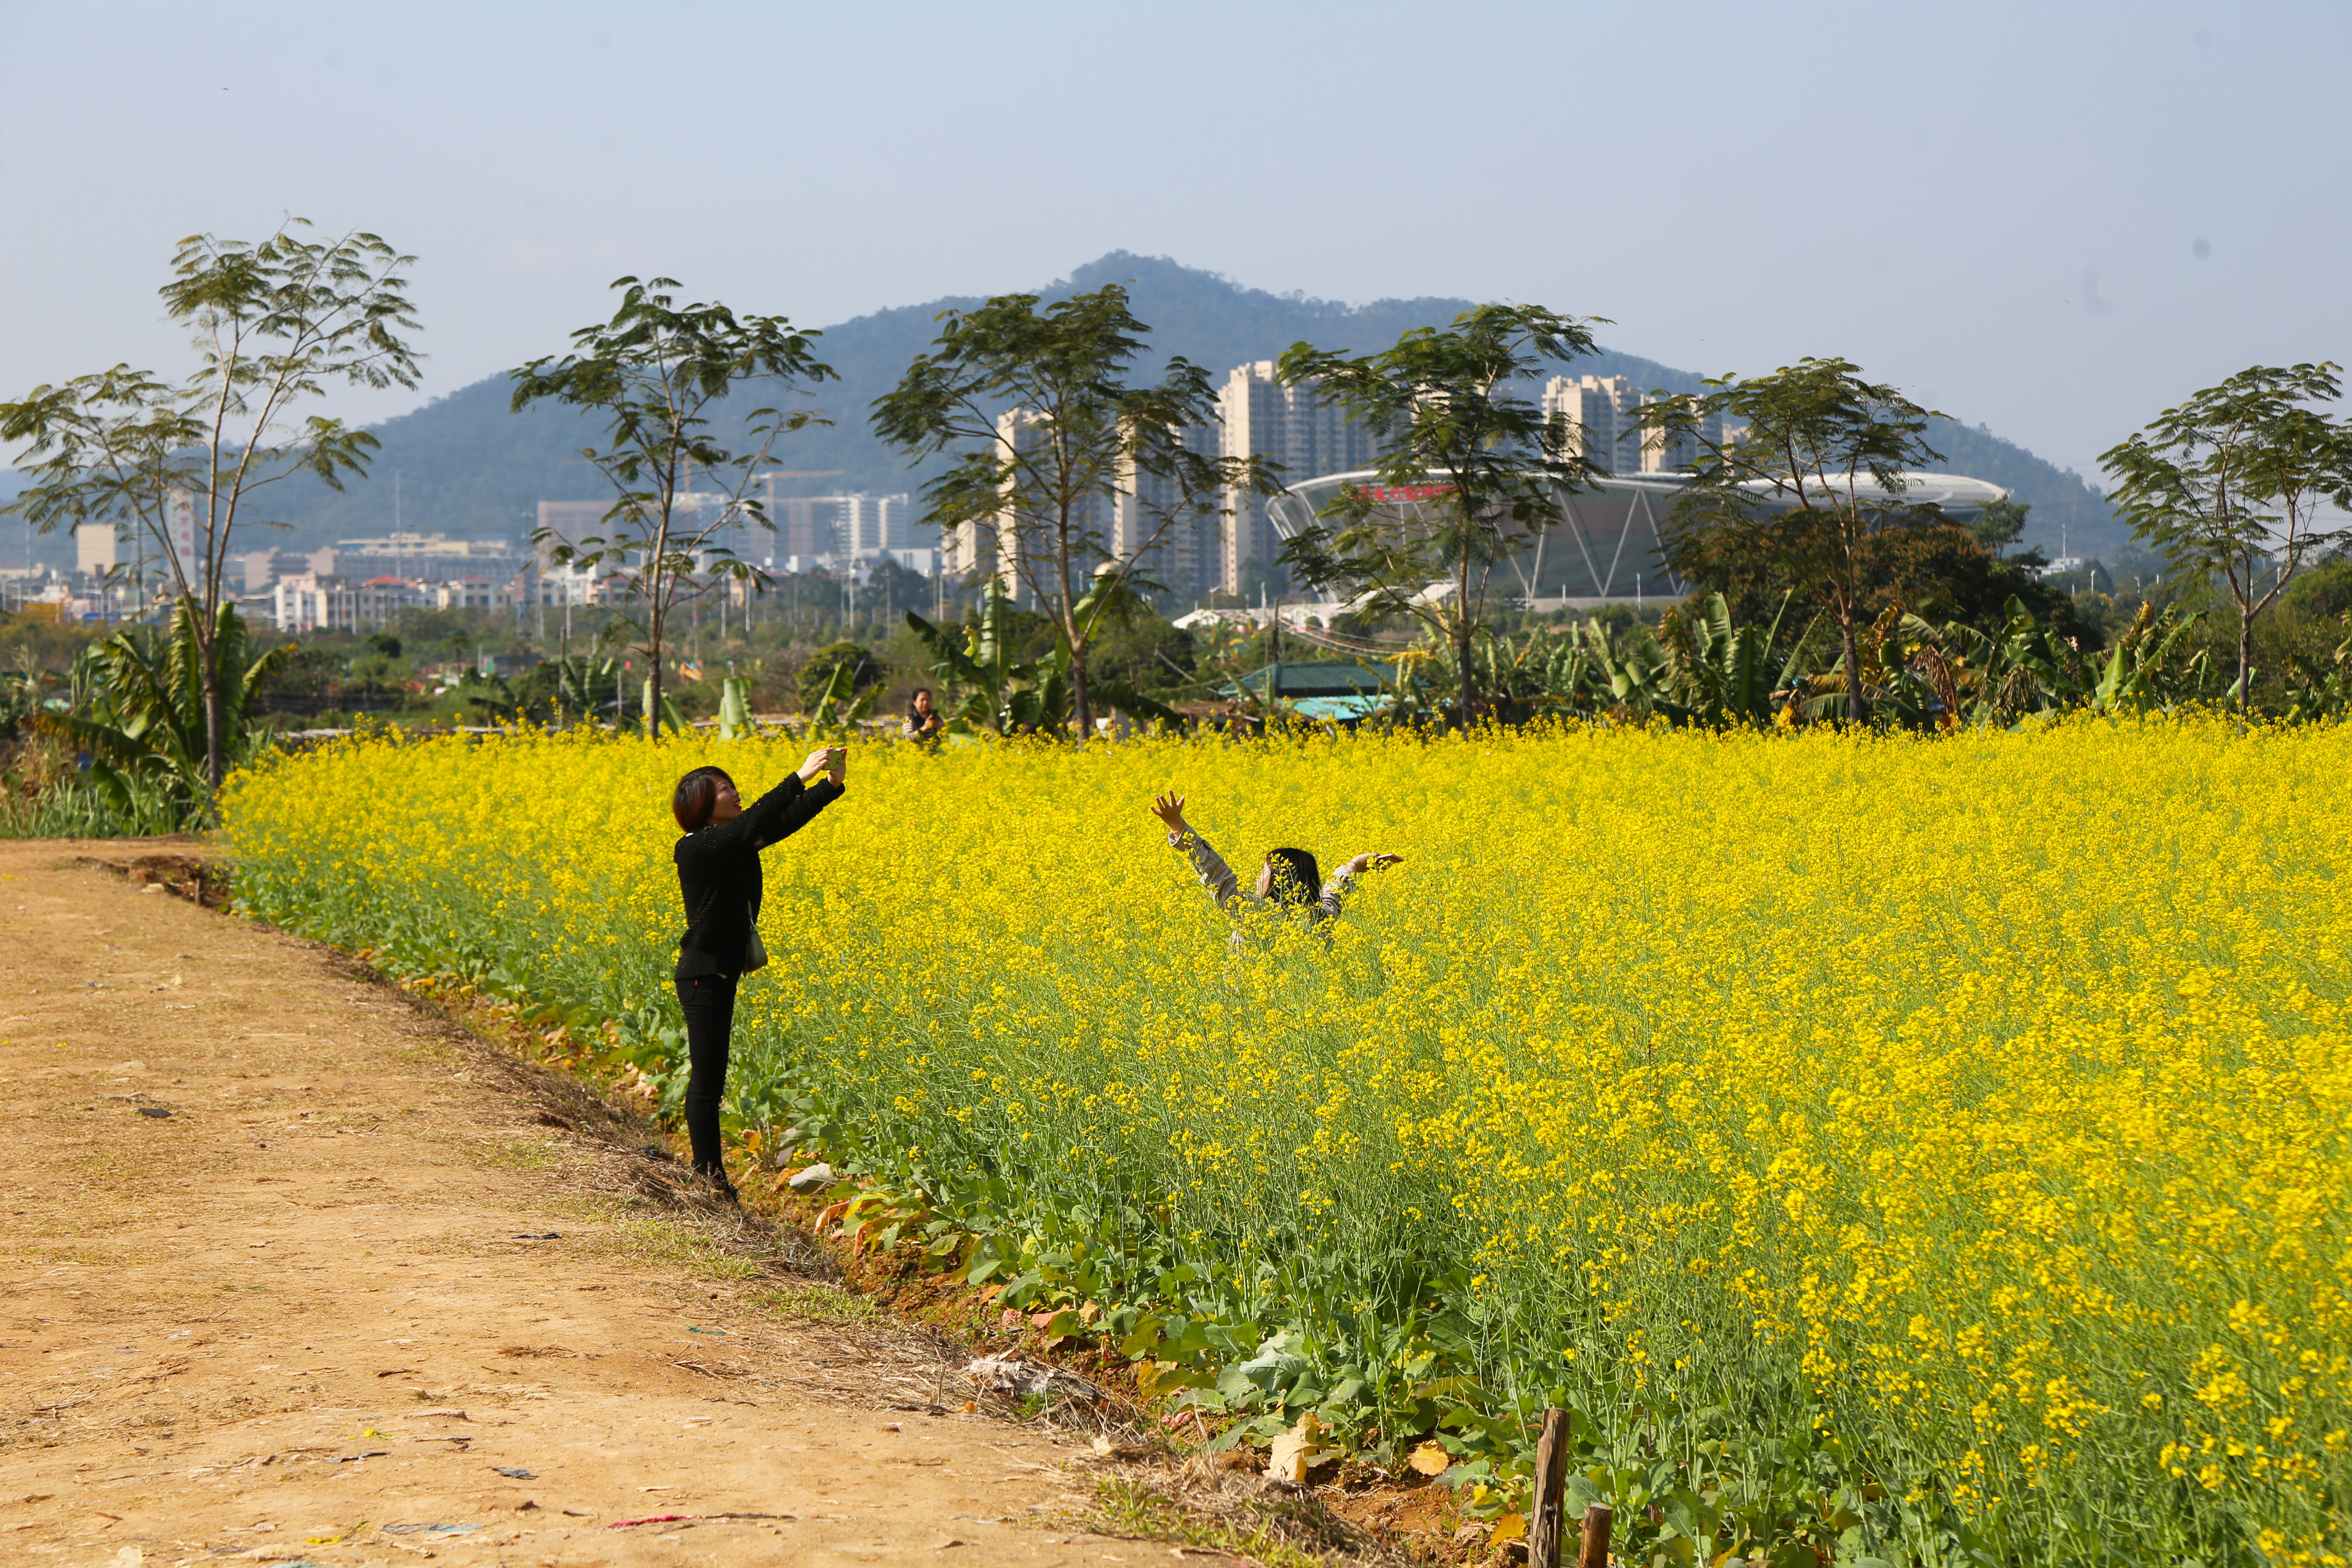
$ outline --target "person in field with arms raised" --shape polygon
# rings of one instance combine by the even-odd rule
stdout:
[[[674,791],[673,812],[682,834],[673,850],[688,922],[674,973],[687,1029],[690,1068],[685,1110],[695,1173],[714,1184],[723,1198],[737,1197],[723,1164],[719,1117],[729,1062],[732,1019],[740,976],[765,966],[769,958],[756,929],[764,889],[760,854],[803,826],[845,790],[846,749],[830,745],[811,752],[798,770],[746,808],[730,776],[716,766],[698,767],[682,776]]]
[[[1369,851],[1349,859],[1326,882],[1311,852],[1291,847],[1269,849],[1251,893],[1243,894],[1238,878],[1220,854],[1184,820],[1185,797],[1171,791],[1155,798],[1150,809],[1167,829],[1169,846],[1187,855],[1202,882],[1220,907],[1237,917],[1248,911],[1303,910],[1310,930],[1338,916],[1357,876],[1402,863],[1402,855]]]

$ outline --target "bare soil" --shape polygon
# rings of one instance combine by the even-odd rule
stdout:
[[[676,1159],[626,1112],[459,1029],[324,947],[190,902],[214,891],[187,845],[65,844],[0,844],[0,1562],[99,1565],[247,1560],[292,1563],[1085,1563],[1168,1560],[1171,1547],[1055,1526],[1090,1485],[1091,1454],[1063,1434],[970,1412],[961,1346],[861,1312],[791,1232],[695,1198]]]

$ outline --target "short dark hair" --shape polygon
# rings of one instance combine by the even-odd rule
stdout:
[[[1311,852],[1293,847],[1277,847],[1268,850],[1266,859],[1275,871],[1271,893],[1276,902],[1304,906],[1317,902],[1320,895],[1319,867]]]
[[[936,697],[929,687],[918,687],[908,696],[908,711],[911,716],[917,711],[915,702],[916,698],[929,696],[934,697],[934,709],[936,712]]]
[[[694,769],[681,777],[674,790],[673,813],[682,831],[691,833],[708,825],[714,808],[719,786],[721,783],[732,784],[731,777],[723,770],[715,766],[704,766]]]

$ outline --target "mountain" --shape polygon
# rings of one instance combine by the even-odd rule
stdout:
[[[526,538],[539,500],[598,498],[603,482],[577,453],[597,432],[588,416],[544,404],[512,415],[505,376],[492,376],[373,427],[382,444],[369,479],[338,494],[310,481],[289,481],[270,497],[271,519],[293,525],[279,540],[292,549],[390,531],[396,500],[404,527],[461,536]],[[1050,299],[1123,281],[1137,316],[1153,326],[1151,374],[1170,354],[1181,353],[1221,379],[1233,365],[1277,355],[1297,341],[1354,353],[1387,346],[1410,327],[1444,324],[1472,302],[1451,299],[1388,300],[1359,306],[1243,288],[1217,275],[1165,259],[1114,251],[1038,291]],[[877,312],[824,330],[815,351],[841,377],[793,404],[820,405],[835,423],[786,437],[774,452],[777,468],[840,471],[779,492],[910,491],[921,479],[870,433],[866,410],[932,342],[940,311],[980,303],[961,296]],[[2090,485],[1981,428],[1941,421],[1930,436],[1950,469],[2005,486],[2034,507],[2028,540],[2054,552],[2062,521],[2073,547],[2098,549],[2126,535]],[[1695,390],[1700,377],[1612,349],[1577,363],[1580,373],[1625,375],[1643,387]]]

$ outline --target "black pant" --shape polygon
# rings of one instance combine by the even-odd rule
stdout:
[[[724,1177],[719,1115],[728,1071],[732,1019],[740,977],[721,974],[679,979],[677,984],[686,1025],[689,1057],[689,1081],[684,1105],[695,1171]]]

